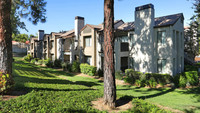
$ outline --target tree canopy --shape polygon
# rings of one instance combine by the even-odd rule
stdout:
[[[26,28],[26,27],[25,23],[20,20],[20,18],[26,18],[34,24],[36,25],[38,22],[42,22],[42,23],[46,22],[46,11],[45,7],[47,3],[45,0],[12,0],[11,18],[11,22],[12,32],[15,34],[19,34],[19,32],[18,28],[24,29],[28,31]]]

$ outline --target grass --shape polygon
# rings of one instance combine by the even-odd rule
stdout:
[[[57,70],[36,65],[21,61],[20,58],[15,58],[15,63],[13,63],[13,73],[14,79],[16,83],[14,89],[16,91],[25,91],[27,94],[18,97],[18,98],[0,102],[0,112],[61,112],[102,112],[92,108],[91,101],[103,96],[103,83],[100,81],[95,79],[77,76],[72,74]],[[166,112],[161,110],[157,107],[148,103],[152,103],[156,105],[160,105],[187,112],[200,112],[200,98],[199,94],[200,92],[200,88],[196,88],[188,90],[175,89],[175,90],[165,88],[157,89],[140,88],[132,86],[125,85],[123,86],[117,86],[117,94],[118,98],[127,98],[134,103],[134,107],[130,110],[126,112]],[[139,100],[134,98],[141,98]],[[143,107],[137,107],[141,105]],[[145,99],[146,101],[140,100]]]

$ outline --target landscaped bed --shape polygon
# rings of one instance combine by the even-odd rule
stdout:
[[[15,82],[14,92],[23,92],[24,95],[18,97],[7,101],[0,101],[0,112],[102,112],[93,108],[91,102],[92,101],[97,99],[103,97],[103,82],[96,79],[85,77],[76,76],[76,75],[53,69],[40,66],[25,62],[17,58],[13,64],[13,74]],[[143,88],[127,85],[118,85],[117,88],[117,98],[126,98],[133,101],[133,108],[127,112],[167,112],[158,108],[160,107],[164,109],[170,110],[175,112],[175,109],[183,111],[196,112],[200,112],[200,88],[196,88],[185,90],[177,89],[161,88],[157,89]],[[154,106],[159,104],[159,107]],[[145,101],[141,100],[145,98]],[[140,98],[139,100],[136,98]]]

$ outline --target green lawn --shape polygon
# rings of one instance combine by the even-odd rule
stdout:
[[[19,91],[26,91],[27,93],[26,95],[20,96],[18,98],[7,101],[0,101],[0,112],[101,112],[91,107],[91,101],[103,96],[103,85],[102,81],[90,78],[76,76],[72,74],[61,71],[58,71],[54,69],[42,67],[37,65],[35,65],[21,61],[18,57],[13,64],[13,73],[14,79],[16,83],[14,89],[14,90]],[[187,112],[200,112],[200,98],[199,94],[200,92],[200,88],[197,88],[189,90],[182,90],[178,89],[174,90],[168,89],[156,89],[138,88],[133,86],[129,86],[117,86],[117,94],[118,98],[122,97],[134,98],[141,98],[147,100],[148,102],[180,110]]]

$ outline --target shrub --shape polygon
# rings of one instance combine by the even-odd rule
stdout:
[[[161,84],[159,85],[163,86],[169,83],[173,82],[173,79],[171,75],[167,74],[151,73],[147,73],[145,74],[147,78],[147,80],[150,80],[151,77],[153,77],[157,83],[157,84]]]
[[[188,71],[190,72],[185,72],[185,75],[187,79],[187,81],[190,85],[195,86],[199,84],[199,79],[198,72],[196,71]]]
[[[190,71],[198,71],[198,67],[189,65],[185,65],[184,68],[184,70],[185,72]]]
[[[80,63],[78,61],[74,61],[72,64],[71,71],[74,72],[80,72]]]
[[[3,74],[1,71],[0,74],[0,95],[2,92],[2,95],[4,91],[5,93],[10,87],[11,89],[11,86],[8,82],[9,78],[10,78],[8,74]]]
[[[98,69],[97,73],[99,77],[103,77],[104,75],[103,70],[99,69]]]
[[[37,64],[42,65],[43,64],[43,60],[38,60]]]
[[[25,61],[30,62],[32,58],[33,60],[33,57],[29,54],[23,58]]]
[[[54,61],[54,67],[56,67],[60,68],[61,66],[61,60],[57,59]]]
[[[95,66],[91,66],[85,63],[84,64],[80,64],[80,68],[81,72],[82,73],[92,76],[94,76],[96,73],[96,67]]]
[[[37,63],[40,59],[38,58],[34,58]]]
[[[143,73],[135,71],[132,69],[127,69],[125,70],[125,74],[124,81],[127,83],[133,84],[137,81],[136,80],[140,79],[139,78]]]
[[[179,80],[179,87],[186,87],[187,81],[187,80],[184,75],[185,74],[181,74]]]
[[[33,59],[32,58],[31,63],[35,64],[37,62],[35,61],[37,60]]]
[[[151,77],[148,81],[148,83],[149,87],[154,88],[156,88],[157,84],[156,80],[154,79],[156,78]]]
[[[122,71],[116,71],[115,74],[115,78],[121,80],[122,80],[124,75]]]
[[[178,73],[175,77],[174,75],[174,82],[176,86],[176,87],[180,87],[193,86],[197,86],[199,83],[199,79],[198,72],[196,71],[190,71],[186,72],[183,73],[179,74]]]
[[[63,70],[63,71],[67,70],[68,62],[63,62],[62,61],[61,66]]]
[[[44,59],[45,66],[49,67],[53,67],[53,62],[49,59],[45,60]]]

